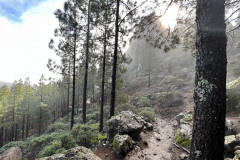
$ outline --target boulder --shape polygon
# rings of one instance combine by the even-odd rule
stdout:
[[[133,147],[133,142],[132,138],[128,135],[121,135],[117,134],[114,138],[113,142],[113,146],[116,152],[121,155],[126,155],[128,151],[132,149]]]
[[[102,160],[94,154],[91,150],[82,146],[81,146],[67,150],[64,154],[56,154],[49,157],[41,158],[38,160],[67,160],[71,159],[78,160]]]
[[[225,126],[225,136],[232,135],[236,134],[236,130],[235,130],[233,125],[234,123],[230,120],[226,119]]]
[[[111,119],[106,122],[105,129],[107,133],[108,139],[110,143],[113,141],[114,136],[118,134],[122,135],[127,134],[133,139],[135,140],[139,138],[139,135],[142,131],[145,125],[146,129],[153,129],[152,124],[149,123],[145,121],[142,117],[137,115],[130,111],[122,111],[120,114]]]
[[[233,160],[239,160],[240,158],[240,150],[236,150],[234,153],[235,156],[234,156]]]
[[[184,118],[184,114],[183,113],[179,113],[181,114],[178,114],[175,118],[178,123],[179,124],[180,124],[180,120]]]
[[[188,124],[181,124],[180,127],[180,134],[179,132],[180,136],[184,137],[188,136],[186,137],[191,137],[192,133],[192,127]]]
[[[234,155],[234,148],[239,145],[239,141],[240,143],[239,139],[237,139],[235,135],[231,135],[229,136],[225,136],[224,148],[225,152],[225,156],[228,157],[233,157]]]
[[[0,160],[21,160],[22,158],[22,153],[20,148],[18,147],[13,147],[11,148],[6,151],[1,155],[0,156]]]

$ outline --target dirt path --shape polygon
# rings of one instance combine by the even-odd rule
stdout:
[[[147,159],[158,160],[170,160],[171,158],[171,154],[170,149],[172,145],[172,138],[174,138],[172,125],[170,121],[167,121],[158,117],[157,119],[156,117],[155,127],[153,133],[150,137],[145,137],[147,138],[146,140],[148,143],[148,147],[144,148],[143,151],[144,152]]]
[[[174,130],[172,126],[172,121],[164,119],[159,116],[156,119],[153,132],[151,132],[141,133],[142,141],[148,142],[147,143],[147,145],[143,146],[137,147],[126,156],[124,160],[174,160],[179,160],[180,158],[180,154],[184,153],[183,152],[183,151],[175,146],[174,145]]]

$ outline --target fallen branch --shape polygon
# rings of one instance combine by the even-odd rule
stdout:
[[[178,145],[174,143],[173,142],[174,146],[175,146],[180,149],[181,149],[189,154],[190,154],[190,151],[185,148]]]

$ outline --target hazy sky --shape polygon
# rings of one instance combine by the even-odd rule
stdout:
[[[48,71],[47,65],[48,58],[56,57],[54,52],[48,48],[48,42],[53,36],[54,29],[58,26],[58,22],[53,13],[57,8],[62,8],[65,0],[0,0],[0,80],[5,81],[12,82],[21,78],[23,81],[26,77],[30,78],[31,83],[37,83],[43,73],[47,77],[54,75]]]

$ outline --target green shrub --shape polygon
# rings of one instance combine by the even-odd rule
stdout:
[[[48,126],[46,132],[46,133],[50,133],[58,131],[66,131],[70,130],[69,124],[67,123],[59,122],[55,122],[57,123],[54,123]]]
[[[31,150],[35,150],[36,148],[40,148],[46,146],[51,142],[56,139],[57,136],[58,138],[59,133],[55,132],[54,132],[50,134],[44,134],[38,137],[36,137],[30,140],[29,141],[25,150],[24,149],[24,153],[27,153],[31,151]]]
[[[98,137],[96,139],[92,139],[90,140],[90,144],[94,146],[98,145],[103,139],[107,138],[107,136],[105,135],[98,134]]]
[[[67,133],[63,134],[61,137],[60,135],[60,140],[62,144],[62,147],[66,149],[67,150],[76,146],[76,142],[73,136],[69,133]]]
[[[149,107],[146,107],[138,109],[138,115],[139,115],[143,116],[145,120],[149,122],[154,121],[155,116],[154,109]]]
[[[95,122],[98,121],[100,115],[99,111],[94,111],[93,113],[89,114],[86,115],[88,122],[90,120],[94,120]]]
[[[113,141],[113,145],[114,149],[118,152],[120,152],[119,143],[119,141],[115,139]]]
[[[91,145],[90,142],[92,140],[97,139],[98,135],[98,125],[100,124],[91,124],[87,123],[89,124],[79,124],[74,126],[72,130],[72,134],[75,139],[77,143],[77,144],[86,146],[87,147]]]
[[[137,113],[137,111],[136,107],[128,103],[124,104],[123,104],[119,106],[116,108],[118,114],[119,113],[123,111],[132,111],[133,113]]]
[[[22,141],[16,141],[14,142],[10,142],[5,145],[4,146],[0,148],[0,154],[1,154],[5,151],[11,148],[12,147],[18,147],[22,149],[20,150],[24,150],[26,147],[26,143]]]
[[[64,151],[74,147],[76,146],[76,143],[73,137],[70,133],[66,133],[62,135],[57,137],[57,138],[48,145],[44,147],[41,151],[37,156],[36,158],[40,158],[53,155],[54,154],[56,154],[64,152]]]
[[[127,103],[129,100],[129,95],[125,93],[118,93],[116,96],[116,104],[120,105],[123,104]]]
[[[151,102],[147,96],[146,95],[142,95],[138,101],[138,106],[141,107],[150,107],[151,106]]]

